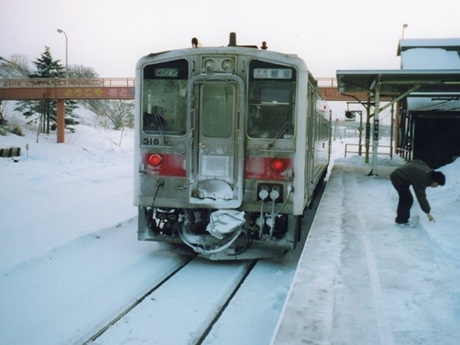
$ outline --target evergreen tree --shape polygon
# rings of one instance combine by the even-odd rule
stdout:
[[[38,119],[40,126],[40,131],[44,133],[49,133],[51,129],[56,129],[57,105],[56,100],[46,99],[38,101],[25,101],[19,102],[15,110],[22,112],[25,117],[32,118],[29,122],[36,122]],[[45,46],[45,51],[40,57],[33,62],[36,68],[35,72],[29,74],[29,78],[61,78],[65,77],[65,69],[59,60],[53,60],[49,47]],[[79,123],[75,114],[73,114],[73,110],[77,107],[75,101],[70,100],[65,102],[65,125],[75,125]]]
[[[35,64],[37,71],[28,76],[31,78],[61,78],[65,77],[65,73],[64,68],[60,62],[60,60],[53,60],[49,47],[45,46],[45,51],[38,59],[33,62]]]

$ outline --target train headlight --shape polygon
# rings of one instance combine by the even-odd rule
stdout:
[[[149,164],[154,167],[158,167],[162,162],[162,157],[160,155],[156,154],[152,154],[148,159]]]
[[[232,65],[233,65],[231,60],[227,59],[225,59],[222,63],[222,67],[224,71],[231,69],[232,69]]]
[[[281,172],[285,170],[287,166],[285,160],[281,159],[274,159],[271,164],[271,168],[275,171],[277,172]]]
[[[204,63],[204,67],[208,70],[213,70],[215,66],[215,61],[211,59],[206,59]]]

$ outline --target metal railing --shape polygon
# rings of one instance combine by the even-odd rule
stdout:
[[[18,88],[51,87],[135,87],[135,78],[29,78],[27,79],[0,79],[0,88]]]
[[[318,83],[318,86],[321,87],[332,87],[336,88],[337,86],[337,79],[334,77],[317,77],[319,78],[315,78]]]
[[[359,150],[360,145],[358,144],[345,144],[345,151],[344,155],[346,159],[348,153],[354,153],[361,154],[365,153],[365,144],[361,144],[361,150]],[[388,155],[392,160],[393,154],[393,148],[394,147],[390,146],[379,145],[377,150],[377,154],[380,155]],[[369,145],[369,152],[372,153],[373,151],[373,145]],[[348,148],[350,146],[355,148],[352,150]]]
[[[110,78],[35,78],[13,79],[0,79],[0,88],[27,88],[49,86],[61,87],[65,86],[78,87],[86,86],[103,87],[135,87],[135,77],[122,78],[124,77],[115,78]],[[318,82],[319,86],[328,87],[337,87],[337,80],[333,77],[321,77],[316,79]]]

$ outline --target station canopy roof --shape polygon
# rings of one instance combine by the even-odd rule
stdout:
[[[435,48],[438,49],[442,49],[446,51],[453,51],[460,52],[460,38],[437,38],[435,39],[401,39],[398,44],[397,55],[401,55],[402,52],[414,49],[431,49]]]
[[[378,83],[381,96],[397,97],[409,93],[411,97],[417,96],[426,97],[430,95],[437,96],[460,96],[460,69],[436,69],[430,70],[426,69],[420,70],[406,70],[339,70],[336,72],[338,89],[340,94],[344,94],[358,92],[365,92],[374,94]]]

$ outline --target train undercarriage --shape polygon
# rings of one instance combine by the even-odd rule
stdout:
[[[295,248],[296,244],[300,239],[300,216],[295,216],[284,214],[276,214],[261,212],[247,212],[235,210],[215,210],[202,208],[196,209],[162,208],[139,207],[139,231],[138,236],[139,240],[148,240],[168,243],[174,246],[176,251],[198,255],[213,260],[227,260],[282,257]]]

